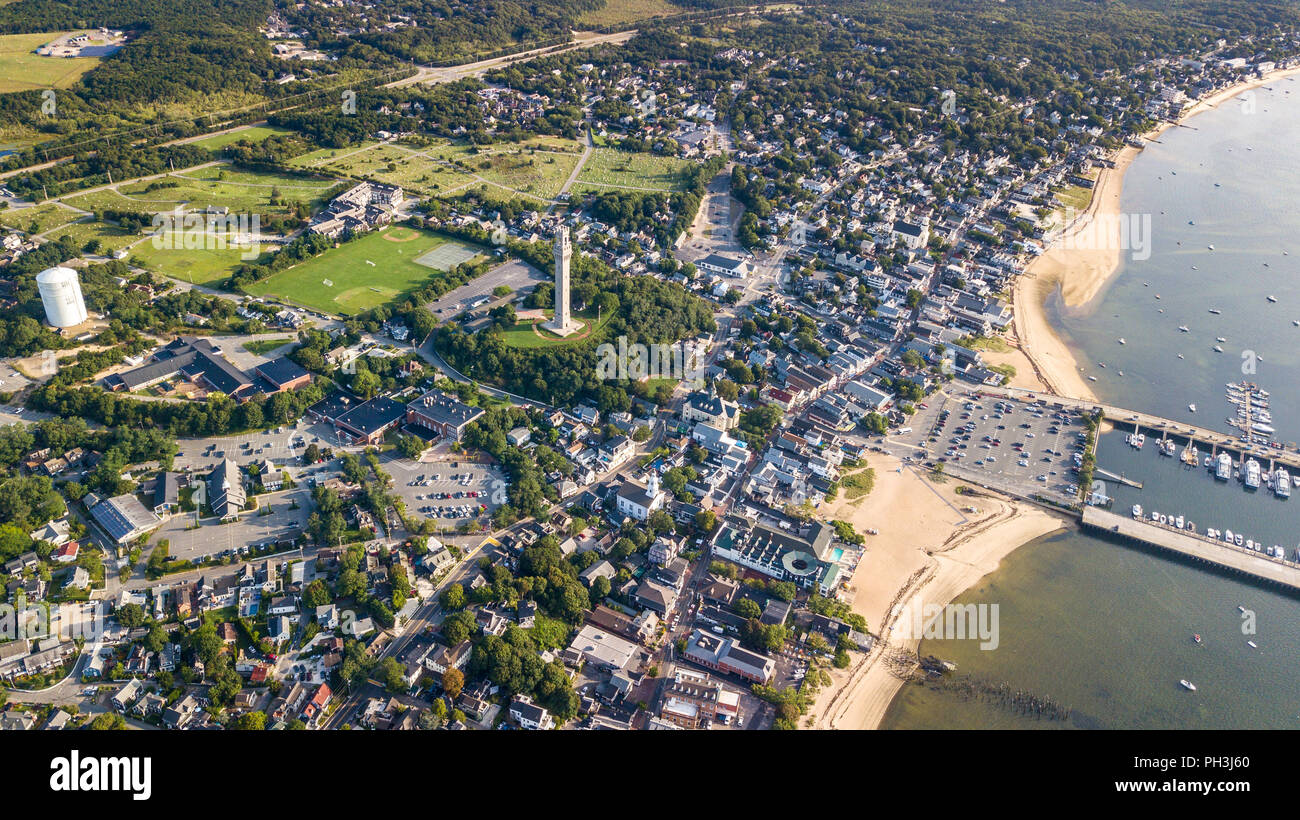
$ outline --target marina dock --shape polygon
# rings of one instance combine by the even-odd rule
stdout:
[[[1092,529],[1116,535],[1283,586],[1300,592],[1300,566],[1292,562],[1285,562],[1223,543],[1200,534],[1193,534],[1115,513],[1093,506],[1084,507],[1082,522],[1085,529]]]

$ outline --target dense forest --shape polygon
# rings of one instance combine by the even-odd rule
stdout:
[[[418,62],[435,62],[448,59],[474,57],[492,48],[514,44],[566,40],[583,12],[603,7],[606,0],[536,0],[529,2],[498,0],[486,3],[469,0],[438,0],[434,2],[412,3],[401,0],[377,0],[364,5],[338,7],[311,3],[288,7],[283,14],[292,26],[305,29],[316,39],[328,43],[341,30],[360,30],[353,39],[383,52]],[[385,24],[398,24],[396,29],[384,30]]]

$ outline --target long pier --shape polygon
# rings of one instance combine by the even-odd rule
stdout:
[[[1085,529],[1092,529],[1116,535],[1283,586],[1293,590],[1300,590],[1300,566],[1293,562],[1280,560],[1225,544],[1200,534],[1194,534],[1107,511],[1090,505],[1083,510],[1082,523]]]

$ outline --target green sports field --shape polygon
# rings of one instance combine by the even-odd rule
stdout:
[[[414,261],[437,249],[427,260],[465,260],[478,253],[477,248],[431,232],[400,226],[394,226],[382,231],[371,233],[276,274],[245,289],[256,295],[270,295],[329,314],[352,315],[391,301],[398,295],[421,285],[439,273],[439,269]]]
[[[236,237],[230,235],[224,243],[213,241],[210,247],[185,248],[183,239],[158,242],[163,247],[157,247],[151,238],[137,243],[131,248],[130,255],[132,262],[163,275],[190,283],[212,287],[220,287],[241,265],[250,263],[260,258],[254,251],[264,251],[268,246],[257,248],[235,245]]]
[[[56,88],[66,88],[76,83],[84,73],[99,65],[101,57],[79,57],[67,58],[43,56],[34,53],[35,49],[70,32],[50,32],[33,34],[13,34],[0,36],[0,93]]]

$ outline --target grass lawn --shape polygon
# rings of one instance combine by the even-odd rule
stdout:
[[[514,193],[547,201],[557,193],[575,166],[583,146],[576,141],[555,137],[539,136],[520,142],[476,147],[468,142],[445,140],[416,141],[390,144],[369,143],[342,149],[323,149],[292,159],[291,165],[349,176],[362,177],[396,185],[432,196],[461,191],[469,185],[486,185],[487,192],[498,198]]]
[[[268,214],[289,212],[289,205],[270,205],[272,194],[277,192],[280,200],[289,203],[304,203],[314,210],[322,205],[327,194],[338,184],[327,178],[300,178],[272,173],[235,171],[226,166],[211,166],[204,168],[184,170],[161,179],[118,186],[116,190],[107,189],[63,197],[69,205],[89,211],[115,210],[139,213],[155,213],[169,211],[179,206],[189,209],[201,209],[211,206],[225,206],[232,214],[251,213]]]
[[[217,135],[194,141],[194,145],[204,147],[218,154],[225,146],[242,141],[248,141],[252,143],[258,143],[272,136],[293,133],[289,130],[270,126],[255,126]]]
[[[593,310],[573,311],[572,317],[586,325],[581,331],[568,337],[560,337],[542,328],[535,329],[532,321],[518,322],[503,333],[503,339],[507,345],[524,348],[535,348],[576,344],[589,341],[596,331],[608,323],[612,313],[603,315],[597,324],[597,312]],[[553,311],[549,309],[545,311],[548,318],[553,316]]]
[[[495,153],[479,157],[470,162],[470,167],[487,181],[516,192],[550,199],[557,195],[577,164],[579,156],[575,154],[564,154],[544,151],[532,153]]]
[[[34,53],[37,48],[68,32],[52,32],[31,34],[15,34],[0,36],[0,93],[53,88],[66,88],[76,83],[81,76],[98,65],[101,59],[97,57],[82,57],[68,58],[40,56]]]
[[[874,486],[875,473],[873,468],[868,467],[842,477],[840,483],[844,496],[848,500],[856,500],[870,493]]]
[[[0,224],[34,234],[38,234],[69,223],[81,218],[81,214],[54,203],[47,203],[27,208],[11,208],[0,211]]]
[[[323,148],[290,159],[287,164],[297,168],[317,168],[329,163],[346,161],[347,155],[366,150],[375,146],[378,142],[370,142],[347,148]]]
[[[269,277],[246,288],[255,295],[272,295],[329,314],[353,315],[388,302],[400,294],[424,283],[440,271],[413,261],[430,250],[458,241],[431,232],[400,226],[394,226],[382,231],[371,233]]]
[[[291,342],[295,341],[295,337],[282,337],[284,338],[267,339],[248,342],[242,345],[244,350],[255,355],[264,355]]]
[[[634,153],[608,148],[596,148],[578,177],[577,183],[589,186],[618,188],[647,189],[660,191],[681,190],[685,188],[684,170],[690,165],[689,161],[643,153]]]
[[[250,251],[232,243],[223,248],[187,248],[181,247],[157,248],[151,238],[137,244],[131,249],[129,259],[156,273],[183,281],[210,287],[218,287],[241,265],[255,261],[256,257],[249,259],[244,257]]]
[[[92,240],[99,241],[99,253],[107,253],[121,249],[140,239],[140,234],[129,233],[115,226],[92,220],[87,222],[79,222],[66,225],[51,232],[48,238],[57,240],[66,235],[72,237],[79,247],[83,247]]]
[[[1077,185],[1068,185],[1056,194],[1066,207],[1072,207],[1077,211],[1083,211],[1090,205],[1094,190]]]

